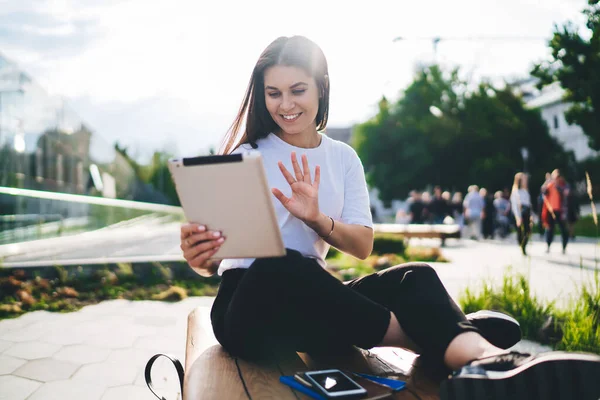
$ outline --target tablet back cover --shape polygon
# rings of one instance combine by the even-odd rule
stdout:
[[[220,259],[227,258],[254,258],[284,256],[285,250],[272,201],[273,196],[269,188],[260,153],[244,153],[233,155],[200,157],[169,160],[169,168],[187,221],[206,225],[208,229],[221,231],[226,240],[219,250],[212,258]]]

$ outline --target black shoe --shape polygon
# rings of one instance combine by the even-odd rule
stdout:
[[[533,355],[512,352],[504,354],[472,361],[441,384],[440,391],[440,400],[479,400],[494,399],[527,400],[598,400],[600,396],[600,356],[592,354],[559,352],[550,352]]]
[[[482,310],[477,312],[466,315],[467,319],[476,327],[480,330],[481,335],[489,342],[495,346],[503,349],[507,349],[513,346],[521,340],[522,335],[519,322],[511,316],[500,312],[486,310]]]

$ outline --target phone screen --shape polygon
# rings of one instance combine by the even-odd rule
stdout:
[[[324,372],[306,373],[319,384],[322,388],[328,392],[333,393],[344,392],[349,391],[360,390],[363,388],[351,380],[345,375],[338,371],[334,371],[330,372]]]

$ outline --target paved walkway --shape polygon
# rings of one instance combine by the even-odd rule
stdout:
[[[201,298],[195,297],[176,303],[167,303],[151,301],[139,301],[113,300],[86,307],[75,313],[60,314],[41,311],[26,314],[17,319],[0,321],[0,400],[116,400],[155,399],[145,384],[143,370],[148,359],[156,353],[170,353],[179,358],[183,364],[186,336],[187,314],[197,306],[203,307],[207,332],[211,332],[208,317],[213,298]],[[159,359],[155,365],[153,380],[163,396],[170,400],[180,399],[178,384],[175,371],[165,359]],[[211,336],[204,345],[209,346],[217,342]]]
[[[23,315],[17,319],[0,321],[0,400],[89,400],[154,399],[144,382],[143,369],[147,360],[155,353],[164,352],[172,353],[183,361],[186,335],[186,321],[188,313],[199,306],[204,310],[203,318],[207,334],[206,347],[216,343],[210,327],[209,312],[213,298],[190,298],[178,303],[114,300],[87,307],[75,313],[59,314],[40,311]],[[544,298],[565,301],[581,282],[590,281],[595,264],[596,244],[579,241],[569,246],[567,255],[561,254],[557,243],[550,254],[545,254],[545,245],[537,240],[531,245],[529,257],[523,257],[512,240],[482,242],[449,240],[443,252],[453,262],[434,265],[450,293],[455,299],[465,286],[479,284],[483,278],[500,281],[508,265],[512,265],[514,270],[529,274],[534,291]],[[163,390],[161,394],[170,400],[180,398],[175,371],[165,361],[156,363],[156,374],[153,380]],[[439,243],[414,240],[412,245]]]

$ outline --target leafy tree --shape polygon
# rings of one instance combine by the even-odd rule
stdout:
[[[381,199],[387,202],[396,198],[404,198],[411,189],[424,189],[428,186],[439,185],[453,191],[465,191],[469,184],[478,184],[492,190],[496,190],[511,186],[514,174],[524,167],[520,148],[527,148],[529,152],[528,169],[532,176],[531,188],[540,187],[546,171],[566,167],[572,158],[550,134],[538,111],[526,109],[521,99],[514,94],[510,87],[498,89],[487,83],[483,83],[474,91],[467,91],[467,85],[459,80],[457,70],[445,73],[436,65],[418,70],[414,80],[396,103],[392,105],[385,98],[380,102],[378,114],[370,120],[356,127],[353,144],[361,158],[366,169],[368,182],[379,189]]]
[[[568,123],[580,125],[589,139],[589,146],[595,150],[600,150],[600,0],[588,0],[588,7],[582,12],[587,18],[586,26],[591,38],[586,39],[575,24],[568,22],[560,27],[556,25],[553,36],[549,43],[552,54],[549,62],[540,63],[533,68],[532,75],[540,79],[539,88],[558,81],[566,91],[564,100],[573,104],[565,114]]]
[[[122,147],[116,142],[114,147],[118,154],[130,165],[134,172],[137,179],[137,185],[134,196],[136,200],[161,203],[167,203],[176,205],[180,204],[177,194],[168,169],[168,159],[172,157],[170,153],[158,151],[154,152],[150,165],[141,165],[129,155],[126,147]]]

